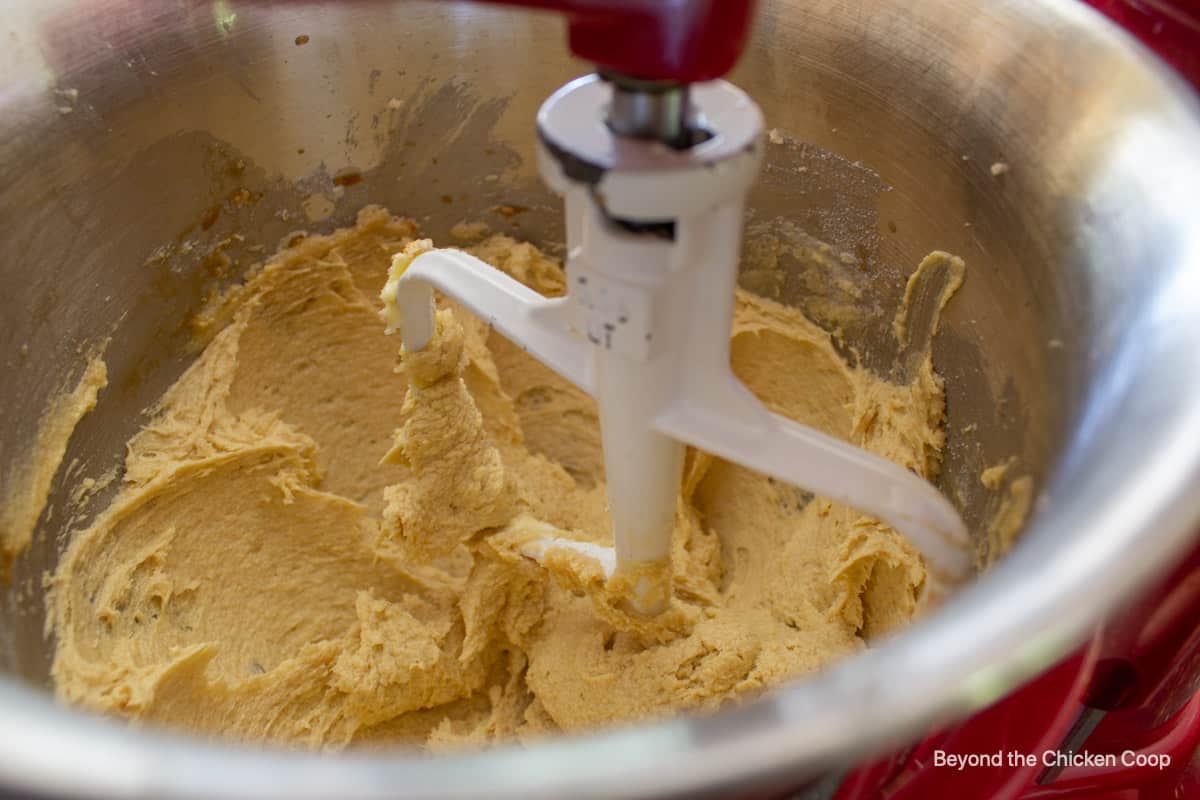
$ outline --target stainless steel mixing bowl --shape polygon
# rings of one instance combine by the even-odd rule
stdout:
[[[732,79],[753,94],[788,142],[772,145],[750,222],[751,251],[770,254],[778,230],[804,231],[861,265],[865,313],[846,333],[877,369],[889,362],[886,310],[921,254],[938,247],[964,256],[969,280],[949,311],[934,357],[948,381],[951,441],[944,487],[981,531],[996,502],[978,484],[979,469],[1013,454],[1039,486],[1034,513],[1016,550],[928,620],[823,674],[708,719],[683,719],[580,738],[438,759],[405,754],[319,756],[214,744],[95,718],[53,704],[46,679],[53,643],[43,636],[43,572],[52,568],[69,532],[66,498],[72,482],[117,464],[140,415],[190,360],[184,319],[214,282],[234,277],[297,228],[329,229],[369,201],[418,218],[435,237],[460,219],[477,219],[549,245],[561,235],[554,202],[535,181],[532,159],[534,109],[553,88],[587,68],[567,57],[558,19],[457,3],[33,0],[6,4],[0,27],[0,359],[0,476],[25,457],[49,397],[80,374],[80,349],[108,337],[109,387],[74,436],[32,549],[18,562],[0,616],[0,781],[29,790],[114,796],[608,796],[792,785],[992,701],[1075,645],[1104,614],[1169,563],[1200,527],[1200,120],[1195,96],[1132,41],[1073,0],[778,0],[764,4],[752,45]],[[820,318],[804,260],[783,258],[775,290]]]

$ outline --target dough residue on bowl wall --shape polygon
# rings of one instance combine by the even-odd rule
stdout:
[[[8,580],[14,561],[30,544],[37,524],[48,502],[53,482],[65,457],[70,439],[80,420],[95,408],[98,394],[107,384],[107,369],[102,357],[103,345],[88,355],[81,377],[73,388],[55,396],[40,420],[31,451],[31,457],[20,462],[8,472],[0,489],[0,586]]]

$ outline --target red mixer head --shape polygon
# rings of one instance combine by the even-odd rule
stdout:
[[[643,80],[679,83],[692,83],[720,78],[731,69],[744,48],[756,2],[752,0],[491,0],[503,4],[560,11],[568,18],[570,48],[575,55],[594,63],[604,70]]]

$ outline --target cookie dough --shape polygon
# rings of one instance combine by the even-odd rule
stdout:
[[[107,368],[102,358],[103,346],[87,357],[82,374],[73,389],[57,394],[40,420],[31,451],[35,456],[13,467],[5,478],[0,494],[0,588],[9,580],[14,561],[31,543],[38,522],[47,506],[54,480],[65,457],[72,434],[83,417],[94,409],[99,392],[107,386]]]
[[[674,599],[660,620],[633,619],[610,604],[584,563],[540,566],[516,553],[529,526],[548,524],[609,544],[601,450],[594,402],[473,317],[443,302],[431,346],[398,360],[399,340],[384,336],[377,298],[391,258],[419,235],[413,224],[374,207],[361,212],[356,227],[296,242],[195,320],[204,352],[160,401],[142,430],[129,442],[121,492],[90,528],[75,535],[53,579],[52,623],[57,643],[52,677],[63,702],[210,735],[329,748],[407,744],[434,751],[592,728],[675,713],[712,711],[859,650],[911,618],[925,572],[915,551],[891,529],[842,506],[698,452],[688,454],[673,551]],[[943,448],[944,394],[927,354],[902,386],[846,362],[825,333],[792,308],[739,292],[732,341],[733,369],[772,410],[873,451],[929,478],[937,474]],[[564,293],[562,267],[530,245],[493,235],[470,250],[546,296]]]

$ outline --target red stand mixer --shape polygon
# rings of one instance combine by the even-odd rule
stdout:
[[[144,259],[174,233],[199,255],[216,241],[264,254],[306,220],[329,230],[371,203],[423,222],[437,241],[443,221],[487,219],[531,242],[554,242],[605,241],[604,226],[640,239],[611,259],[565,259],[623,291],[646,277],[638,268],[679,240],[725,267],[724,280],[683,282],[689,298],[730,299],[745,208],[827,239],[811,210],[862,201],[869,210],[832,208],[849,257],[861,232],[879,236],[866,274],[895,289],[896,265],[939,246],[961,254],[974,270],[948,312],[937,355],[956,441],[981,446],[946,474],[975,492],[948,498],[899,467],[900,498],[858,486],[848,501],[913,540],[947,530],[984,493],[978,473],[1001,457],[1028,454],[1038,496],[1023,539],[1004,559],[908,630],[806,679],[718,713],[431,758],[407,751],[308,753],[198,738],[91,716],[51,699],[43,582],[68,531],[59,513],[25,557],[21,599],[0,593],[0,796],[213,797],[723,797],[812,800],[941,798],[1139,800],[1200,798],[1200,420],[1199,301],[1200,103],[1200,11],[1193,0],[533,0],[479,0],[563,15],[572,52],[600,73],[556,87],[584,70],[567,58],[555,19],[458,3],[298,2],[291,0],[36,0],[5,9],[6,78],[0,92],[0,346],[11,371],[0,384],[0,451],[9,462],[79,353],[63,349],[118,333],[109,409],[84,422],[76,451],[95,465],[125,447],[118,423],[134,420],[179,354],[171,348],[202,287],[190,261],[152,270]],[[674,498],[664,476],[686,443],[775,476],[806,465],[782,456],[767,425],[754,442],[710,415],[668,424],[614,392],[601,420],[660,426],[656,465],[615,454],[612,462],[638,465],[617,495]],[[587,391],[617,386],[689,393],[643,365],[599,375],[597,353],[565,346],[549,355]],[[604,349],[612,310],[592,296],[564,315],[528,293],[515,304],[527,324],[568,321]],[[610,570],[662,555],[625,547],[614,524],[614,545],[590,552]],[[694,306],[669,290],[646,302],[645,330]],[[856,188],[832,170],[817,192],[814,166],[828,156],[879,180]],[[560,205],[528,190],[534,160],[568,202],[564,235]],[[421,331],[404,330],[429,309],[429,286],[420,287],[399,330],[417,348]],[[767,142],[775,148],[756,186],[770,189],[772,203],[743,203]],[[660,160],[619,161],[616,150],[671,160],[687,183],[659,181]],[[584,99],[592,138],[576,138],[573,100]],[[594,190],[609,171],[629,180],[620,194]],[[327,188],[335,216],[306,213]],[[662,595],[648,579],[640,610],[651,612]],[[763,124],[799,134],[784,144],[763,136]],[[441,250],[413,258],[410,278],[440,279],[418,266]],[[940,541],[932,535],[921,549],[933,574]],[[528,559],[564,543],[550,530]],[[840,481],[811,468],[801,486]],[[743,54],[738,89],[721,81]]]

